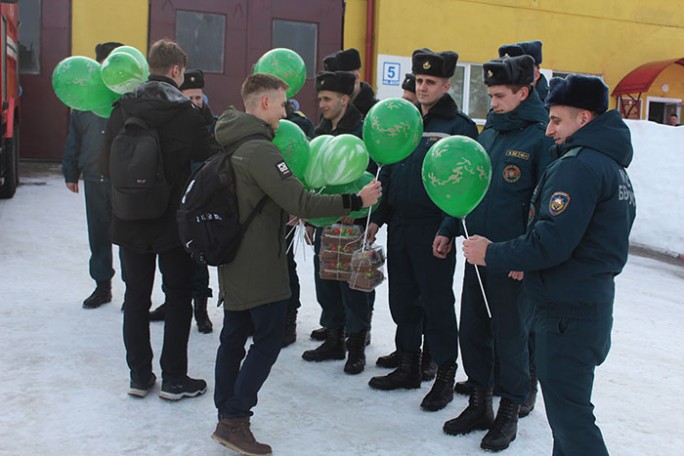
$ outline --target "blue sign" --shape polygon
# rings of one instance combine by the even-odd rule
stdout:
[[[384,62],[383,67],[383,77],[382,79],[383,85],[389,85],[396,86],[400,85],[401,79],[401,67],[400,63],[390,62]]]

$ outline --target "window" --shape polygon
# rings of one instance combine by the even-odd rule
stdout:
[[[223,73],[224,68],[225,26],[226,22],[225,15],[178,10],[176,14],[176,42],[181,46],[188,56],[188,68],[198,68],[206,72]]]
[[[317,38],[318,33],[317,28],[317,24],[313,23],[287,21],[284,20],[274,19],[273,23],[272,48],[287,48],[292,50],[301,56],[306,65],[307,79],[314,79],[316,72]]]
[[[20,35],[19,52],[20,74],[39,74],[41,69],[40,60],[41,0],[22,0],[19,13],[21,26]]]
[[[479,64],[464,63],[466,64],[458,64],[454,75],[450,80],[452,87],[449,92],[461,111],[465,112],[479,124],[484,124],[490,106],[489,99],[486,88],[483,81],[483,66]]]

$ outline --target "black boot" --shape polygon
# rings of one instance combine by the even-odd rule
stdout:
[[[433,360],[431,356],[427,342],[424,337],[423,344],[423,349],[421,359],[421,371],[422,381],[430,381],[434,379],[437,374],[438,370],[438,366]]]
[[[164,321],[165,319],[165,302],[158,307],[149,313],[150,322],[151,321]]]
[[[112,299],[111,286],[111,281],[98,281],[95,289],[91,295],[83,301],[82,307],[85,309],[92,309],[97,308],[106,303],[110,303]]]
[[[529,415],[533,409],[534,409],[538,390],[538,383],[535,369],[530,369],[530,391],[524,403],[520,406],[519,415],[518,413],[519,418],[523,418]]]
[[[374,389],[382,390],[407,389],[413,389],[420,388],[421,381],[420,366],[420,353],[399,353],[400,361],[398,368],[384,376],[372,377],[369,382],[369,386]]]
[[[325,327],[321,327],[312,331],[310,335],[310,338],[317,341],[324,341],[326,338],[326,329]]]
[[[376,361],[376,366],[384,368],[396,369],[399,365],[400,361],[400,357],[398,351],[394,351],[388,355],[378,357]]]
[[[442,409],[453,400],[453,390],[457,365],[455,362],[448,362],[439,367],[436,375],[436,379],[429,393],[424,398],[421,404],[421,409],[428,411],[437,411]]]
[[[494,421],[494,417],[492,405],[492,390],[487,390],[477,387],[472,387],[471,390],[468,407],[457,417],[446,422],[443,426],[444,432],[451,435],[462,435],[467,434],[474,430],[485,430],[490,429]]]
[[[197,326],[200,333],[207,334],[213,332],[213,327],[211,322],[208,316],[207,309],[207,297],[200,298],[194,298],[194,315]]]
[[[360,331],[362,332],[350,334],[348,341],[348,356],[344,368],[344,372],[348,374],[355,375],[360,373],[364,370],[366,362],[365,351],[365,345],[367,331]]]
[[[499,408],[495,419],[491,429],[484,437],[481,442],[481,448],[486,450],[495,451],[500,451],[509,447],[509,443],[516,439],[518,416],[520,406],[515,404],[506,397],[502,397],[500,401]]]
[[[296,325],[298,310],[296,307],[288,307],[285,324],[285,334],[282,346],[283,348],[290,345],[296,341]]]
[[[326,339],[320,346],[315,349],[306,351],[301,355],[304,360],[318,362],[328,360],[340,360],[345,359],[345,345],[344,328],[330,328],[326,330]]]
[[[461,395],[469,396],[471,393],[473,386],[468,379],[467,381],[457,382],[454,387],[454,392]]]

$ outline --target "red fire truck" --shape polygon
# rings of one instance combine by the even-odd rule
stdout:
[[[18,60],[19,50],[18,9],[17,0],[0,0],[0,54],[1,96],[2,96],[0,152],[0,198],[10,198],[14,195],[18,182],[19,136],[19,71]]]

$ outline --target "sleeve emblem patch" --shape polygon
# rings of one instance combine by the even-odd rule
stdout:
[[[503,173],[503,179],[508,183],[515,183],[519,181],[521,177],[521,171],[519,167],[515,165],[509,165],[504,168]]]
[[[289,167],[288,166],[285,162],[286,161],[280,161],[275,165],[277,170],[279,174],[282,179],[285,179],[292,176],[293,174]]]
[[[550,215],[555,216],[559,215],[566,210],[568,206],[570,201],[570,197],[567,193],[563,192],[555,192],[551,197],[549,203],[549,211]]]

